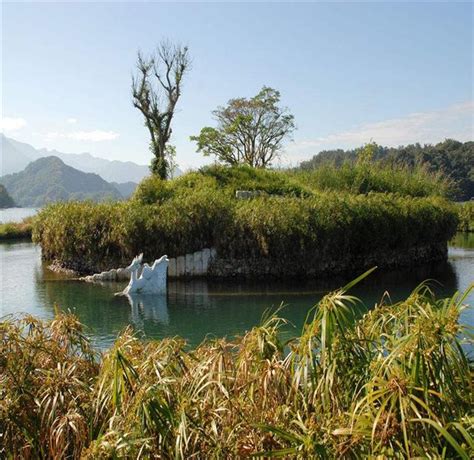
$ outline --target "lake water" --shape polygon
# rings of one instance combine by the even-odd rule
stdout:
[[[48,270],[41,261],[40,248],[29,242],[10,242],[0,244],[0,315],[28,313],[46,319],[54,317],[55,304],[60,309],[73,311],[88,328],[88,332],[98,347],[105,348],[111,344],[119,332],[129,324],[149,338],[158,338],[177,335],[184,337],[194,346],[206,336],[232,336],[243,332],[258,324],[266,309],[278,306],[282,302],[286,305],[280,314],[292,322],[295,334],[300,329],[309,309],[327,292],[344,284],[348,280],[338,279],[315,282],[231,283],[198,281],[170,282],[168,296],[144,296],[133,299],[114,296],[114,292],[121,291],[126,283],[97,285],[66,278]],[[353,290],[353,294],[363,299],[365,305],[369,308],[380,299],[386,289],[394,301],[403,299],[420,282],[427,279],[436,279],[440,284],[434,288],[439,295],[450,295],[457,290],[465,290],[474,280],[474,234],[458,235],[450,249],[448,262],[419,267],[415,269],[375,273]],[[462,321],[474,325],[474,308],[463,312]],[[474,293],[467,301],[474,306]]]
[[[38,212],[38,208],[8,208],[4,209],[0,209],[0,223],[11,222],[21,222],[24,218],[29,217],[34,215]]]

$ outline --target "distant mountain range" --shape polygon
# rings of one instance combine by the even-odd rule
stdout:
[[[67,165],[57,156],[48,156],[29,163],[23,171],[7,175],[0,178],[0,183],[4,185],[9,194],[17,205],[24,207],[40,207],[50,202],[74,200],[91,200],[95,201],[114,200],[119,200],[123,198],[116,187],[106,181],[97,174],[91,173],[86,173]]]
[[[126,182],[122,183],[112,182],[110,184],[116,188],[124,198],[128,198],[132,195],[138,185],[134,182]]]
[[[130,197],[141,180],[150,174],[149,167],[129,161],[124,161],[111,160],[95,157],[89,153],[74,154],[45,149],[37,149],[30,145],[5,136],[0,132],[0,144],[1,148],[0,163],[0,182],[6,186],[4,194],[0,188],[0,202],[10,203],[5,195],[10,195],[18,206],[40,206],[48,202],[55,201],[91,199],[98,201],[109,198],[118,199]],[[177,167],[173,172],[173,178],[183,173]],[[49,173],[53,174],[52,183],[48,183],[48,177]],[[33,181],[34,188],[29,186],[28,181]],[[46,162],[37,162],[41,159],[47,159]],[[72,185],[66,182],[72,180]],[[93,188],[88,189],[85,184]],[[55,161],[50,160],[55,157]]]
[[[22,171],[31,162],[43,157],[54,156],[60,158],[65,164],[84,172],[97,174],[107,181],[121,183],[132,182],[137,183],[150,173],[147,165],[140,165],[129,161],[125,162],[95,157],[88,153],[74,154],[68,153],[64,153],[54,150],[40,149],[36,149],[30,145],[13,139],[0,134],[1,142],[1,153],[0,175],[12,174]]]

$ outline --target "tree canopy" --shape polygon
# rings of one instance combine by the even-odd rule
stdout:
[[[295,128],[293,115],[284,107],[280,107],[280,92],[265,85],[256,96],[249,98],[241,98],[231,99],[225,107],[218,107],[213,113],[214,117],[217,122],[217,127],[204,127],[198,136],[191,136],[191,140],[197,143],[198,152],[202,152],[206,156],[213,155],[221,162],[231,165],[242,164],[247,164],[253,167],[268,167],[278,156],[282,147],[283,140],[291,135]]]

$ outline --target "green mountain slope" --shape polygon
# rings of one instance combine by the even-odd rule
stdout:
[[[51,156],[38,159],[31,163],[21,172],[4,176],[0,180],[16,203],[21,206],[38,207],[50,202],[76,200],[86,200],[101,201],[122,199],[120,193],[110,184],[96,174],[90,173],[85,173],[68,166],[58,157]]]
[[[0,208],[6,208],[15,206],[15,204],[13,200],[9,194],[8,193],[5,187],[1,184],[0,185]]]
[[[110,182],[110,184],[114,186],[124,198],[129,198],[134,192],[138,185],[137,183],[129,181],[129,182],[120,183],[114,182]]]

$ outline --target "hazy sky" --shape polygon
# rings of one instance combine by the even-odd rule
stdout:
[[[173,140],[181,167],[197,166],[209,161],[196,152],[188,137],[213,122],[210,112],[233,97],[255,95],[264,84],[281,90],[283,102],[294,113],[298,128],[284,155],[284,161],[294,164],[325,148],[358,146],[372,139],[386,146],[414,142],[436,142],[450,136],[464,141],[473,138],[473,3],[380,3],[181,3],[63,3],[2,3],[2,127],[6,135],[33,145],[68,152],[87,152],[107,158],[149,163],[148,136],[140,114],[131,104],[130,83],[138,48],[148,53],[165,37],[189,45],[193,60],[193,67],[185,82],[174,123]]]

